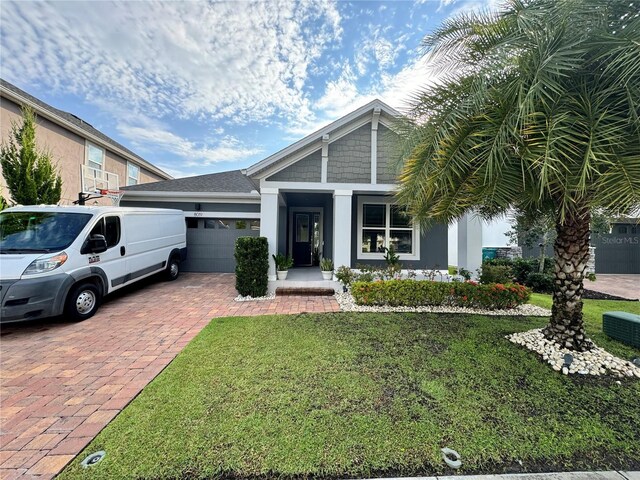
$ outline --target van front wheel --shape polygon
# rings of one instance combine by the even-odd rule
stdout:
[[[165,275],[166,279],[170,281],[176,280],[178,278],[180,271],[179,267],[180,263],[179,259],[176,257],[172,257],[169,261],[166,268]]]
[[[99,288],[94,283],[80,283],[72,289],[67,299],[65,311],[66,315],[71,319],[75,321],[81,321],[92,317],[96,312],[100,304],[101,297]]]

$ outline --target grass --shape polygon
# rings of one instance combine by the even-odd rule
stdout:
[[[613,354],[625,359],[629,359],[635,356],[640,356],[640,349],[629,346],[619,342],[605,335],[602,329],[602,313],[609,311],[624,311],[640,315],[640,302],[585,299],[583,307],[583,318],[588,335],[598,346],[603,348]],[[532,294],[531,299],[528,303],[551,309],[552,302],[551,295],[541,294]]]
[[[640,465],[640,382],[559,376],[530,353],[504,339],[505,334],[542,326],[544,319],[453,315],[341,313],[287,316],[233,317],[213,320],[157,378],[75,459],[59,478],[109,478],[314,477],[337,478],[448,473],[438,451],[447,445],[461,453],[464,473],[527,470],[638,469]],[[78,465],[87,453],[104,449],[108,454],[101,463],[85,471]]]

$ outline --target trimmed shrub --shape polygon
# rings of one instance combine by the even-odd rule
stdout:
[[[234,256],[236,261],[236,289],[240,295],[245,296],[259,297],[266,295],[268,284],[268,270],[269,266],[268,253],[268,240],[264,237],[239,237],[236,241]]]
[[[509,283],[513,281],[512,267],[508,265],[499,265],[483,264],[481,268],[479,280],[481,284],[496,283]]]
[[[351,292],[356,303],[360,305],[379,306],[385,305],[410,307],[443,305],[485,309],[490,310],[512,308],[527,302],[530,296],[530,291],[526,287],[516,284],[480,284],[473,282],[456,282],[448,283],[442,282],[407,280],[390,280],[371,282],[355,282],[352,286]]]
[[[492,259],[484,261],[482,267],[482,275],[487,268],[488,274],[486,278],[481,277],[482,283],[489,282],[505,283],[505,281],[513,281],[531,288],[535,292],[544,293],[551,292],[553,287],[554,262],[554,258],[545,258],[544,271],[543,275],[539,273],[539,258],[533,258],[527,259],[518,258],[514,259]],[[510,269],[508,280],[502,279],[497,276],[499,272],[495,270],[497,267]]]
[[[549,293],[553,292],[554,282],[554,277],[552,274],[535,272],[531,272],[526,279],[526,285],[530,288],[535,292],[540,293]]]

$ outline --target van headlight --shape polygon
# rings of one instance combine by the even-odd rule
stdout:
[[[31,275],[43,273],[51,271],[59,267],[65,263],[68,257],[66,253],[62,251],[62,253],[54,255],[49,257],[39,258],[35,260],[27,267],[23,273],[23,275]]]

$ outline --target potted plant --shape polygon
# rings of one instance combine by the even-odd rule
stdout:
[[[331,259],[327,258],[323,258],[320,263],[320,266],[322,274],[324,280],[330,280],[332,279],[333,269],[333,263]]]
[[[293,259],[290,257],[279,253],[276,255],[272,255],[275,263],[277,274],[277,280],[285,280],[287,276],[288,269],[293,266]]]

